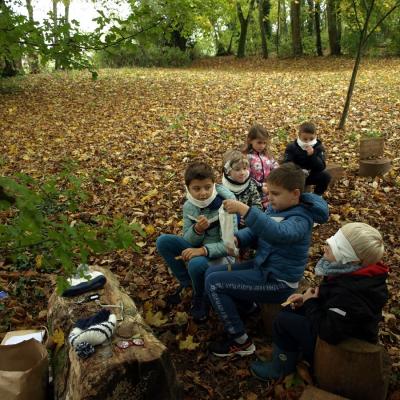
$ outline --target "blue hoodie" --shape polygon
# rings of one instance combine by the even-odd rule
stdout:
[[[264,213],[255,207],[251,207],[245,218],[247,228],[240,230],[236,234],[241,247],[253,247],[257,249],[254,260],[254,268],[260,269],[266,279],[276,279],[294,283],[299,281],[302,277],[307,263],[313,223],[323,223],[327,222],[329,214],[327,203],[320,196],[310,193],[301,195],[299,204],[282,211],[276,211],[269,205]]]

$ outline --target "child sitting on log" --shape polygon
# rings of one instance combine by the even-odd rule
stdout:
[[[386,280],[388,273],[388,268],[380,262],[384,253],[384,246],[381,234],[374,228],[364,223],[348,223],[338,230],[335,235],[327,239],[323,257],[316,263],[315,274],[325,277],[320,286],[314,289],[310,288],[303,294],[293,294],[286,300],[287,305],[277,316],[273,324],[273,353],[271,362],[256,361],[251,364],[250,368],[253,375],[262,380],[276,379],[294,372],[301,352],[303,359],[312,365],[317,336],[331,344],[336,344],[347,338],[352,337],[374,343],[378,341],[378,324],[382,317],[382,309],[388,299]]]
[[[263,208],[261,202],[261,196],[258,190],[256,182],[251,178],[249,169],[250,165],[247,156],[238,150],[230,150],[223,156],[223,171],[222,184],[228,189],[235,194],[237,200],[249,206],[249,207],[254,206],[262,210]],[[241,227],[245,226],[243,219],[241,218],[239,226]]]
[[[325,170],[326,166],[325,159],[325,151],[321,141],[317,138],[315,125],[309,122],[305,122],[300,125],[297,139],[291,143],[288,144],[285,151],[284,162],[292,162],[301,167],[306,175],[306,185],[315,185],[314,192],[315,194],[322,195],[327,189],[332,176]]]
[[[265,212],[235,200],[224,200],[224,207],[228,213],[234,214],[239,213],[247,225],[235,234],[240,248],[252,247],[256,249],[255,257],[250,260],[230,266],[216,266],[206,271],[206,289],[214,310],[223,324],[228,337],[226,340],[218,341],[210,344],[210,350],[215,356],[226,357],[237,355],[244,356],[254,353],[255,347],[252,341],[245,332],[245,328],[239,314],[239,308],[248,313],[253,309],[254,302],[265,303],[280,303],[296,290],[304,272],[307,261],[313,223],[325,223],[328,219],[328,205],[321,197],[311,193],[303,194],[305,178],[303,171],[292,163],[287,163],[273,170],[267,179],[270,203]]]
[[[222,232],[219,219],[219,210],[224,200],[229,199],[235,199],[235,195],[223,186],[215,183],[215,177],[213,169],[207,164],[203,162],[194,162],[187,167],[184,175],[187,199],[183,207],[183,237],[170,234],[163,234],[157,240],[156,244],[158,252],[164,259],[170,269],[181,284],[176,292],[167,298],[168,304],[179,304],[181,300],[181,292],[185,288],[193,286],[193,296],[191,313],[195,321],[202,322],[206,320],[208,315],[208,306],[204,292],[204,276],[210,261],[224,257],[228,255],[222,237]],[[233,231],[237,231],[237,219],[232,216]]]

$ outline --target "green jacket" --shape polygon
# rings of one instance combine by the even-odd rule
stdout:
[[[218,216],[218,209],[211,209],[208,207],[202,209],[194,205],[187,200],[184,204],[183,209],[183,238],[192,244],[196,248],[203,246],[207,249],[209,258],[216,258],[223,257],[227,255],[223,241],[222,241],[220,225],[218,220],[210,225],[210,227],[201,235],[197,234],[194,230],[195,221],[190,217],[198,218],[201,215],[206,216],[209,220]],[[223,199],[235,199],[235,195],[223,186],[218,184],[217,183],[216,189],[219,196]],[[234,218],[234,231],[237,232],[237,218]]]

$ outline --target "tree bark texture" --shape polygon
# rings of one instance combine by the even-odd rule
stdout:
[[[303,53],[302,45],[301,30],[301,6],[300,1],[292,0],[290,5],[291,17],[292,44],[292,48],[293,56],[301,56]]]
[[[258,0],[259,22],[261,38],[262,50],[262,57],[265,59],[269,58],[268,57],[268,53],[267,38],[266,29],[265,18],[268,18],[268,14],[266,15],[265,16],[264,2],[266,2],[266,0]]]
[[[339,37],[338,29],[337,12],[337,0],[327,0],[327,10],[328,32],[330,48],[330,55],[341,55],[341,47]]]
[[[315,5],[314,11],[315,27],[316,41],[316,45],[317,55],[319,56],[323,56],[322,44],[321,35],[321,20],[320,15],[321,13],[320,0],[315,0],[314,7]]]
[[[237,2],[237,12],[241,28],[239,40],[237,56],[239,58],[244,58],[245,56],[245,51],[247,35],[248,27],[250,21],[251,15],[253,11],[255,3],[255,0],[250,0],[249,3],[249,9],[246,19],[244,16],[241,6],[239,2]]]

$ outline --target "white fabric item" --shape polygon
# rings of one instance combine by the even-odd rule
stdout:
[[[197,207],[201,208],[205,208],[209,206],[216,197],[218,193],[217,192],[215,184],[214,183],[212,195],[207,199],[202,201],[200,200],[195,199],[190,193],[188,188],[186,185],[186,197],[191,203]]]
[[[328,310],[336,313],[344,317],[346,316],[347,312],[338,308],[329,308]]]
[[[231,255],[232,254],[236,256],[239,254],[239,251],[235,245],[234,238],[234,218],[236,218],[236,214],[229,214],[222,205],[219,210],[219,216],[221,232],[222,239],[225,246],[229,251]]]
[[[81,283],[85,282],[85,283],[99,276],[100,276],[104,275],[100,272],[96,271],[89,271],[84,273],[85,276],[90,276],[90,278],[89,279],[81,278],[71,278],[67,281],[69,282],[71,286],[75,286]]]
[[[107,321],[93,325],[84,330],[76,327],[72,330],[69,336],[69,341],[74,348],[79,344],[83,342],[87,342],[94,346],[98,345],[111,338],[114,332],[116,325],[116,315],[111,313]]]
[[[310,142],[303,142],[298,136],[297,140],[297,144],[304,150],[306,150],[306,147],[310,146],[312,147],[316,145],[317,144],[317,140],[316,138]]]
[[[222,182],[223,186],[230,190],[232,192],[236,194],[240,194],[241,193],[247,189],[250,183],[250,179],[248,179],[250,174],[249,170],[246,179],[248,180],[244,182],[246,183],[240,184],[239,183],[235,184],[231,183],[224,175],[222,178]]]
[[[326,240],[331,249],[334,256],[337,262],[343,264],[360,261],[358,257],[354,251],[350,243],[345,236],[340,228],[335,234]]]

